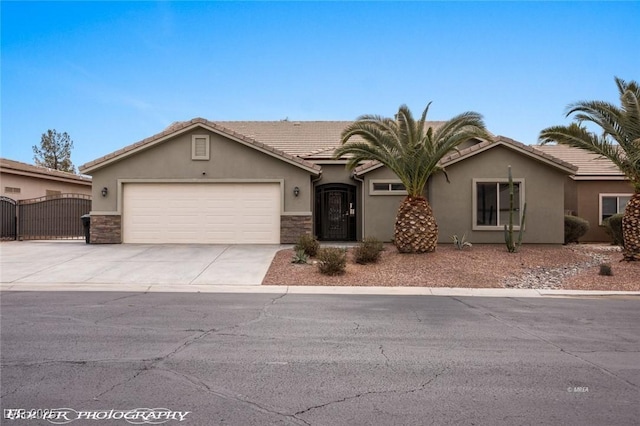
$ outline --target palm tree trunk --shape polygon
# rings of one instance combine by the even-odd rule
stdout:
[[[400,253],[423,253],[435,251],[438,237],[438,228],[430,205],[424,197],[407,197],[401,204],[396,218],[394,236],[394,243]]]
[[[635,192],[626,206],[622,221],[622,225],[624,245],[623,253],[624,257],[623,260],[630,261],[640,261],[640,192]]]

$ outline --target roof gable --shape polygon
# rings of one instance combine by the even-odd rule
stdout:
[[[502,146],[550,166],[561,170],[569,174],[575,173],[577,167],[570,163],[562,160],[556,157],[536,149],[533,147],[503,136],[496,136],[493,141],[483,141],[477,144],[463,150],[449,154],[442,159],[440,163],[444,167],[457,163],[487,150]]]
[[[441,167],[445,167],[467,159],[487,150],[492,149],[498,146],[503,146],[556,168],[560,169],[566,173],[573,174],[577,169],[577,167],[567,162],[538,150],[532,147],[503,136],[496,136],[493,141],[481,141],[467,148],[452,153],[444,157],[440,162]],[[371,161],[354,168],[354,175],[362,175],[383,166],[379,161]]]
[[[321,167],[301,158],[254,139],[222,125],[202,118],[196,118],[189,121],[174,123],[162,132],[130,145],[92,161],[81,166],[78,168],[84,173],[90,173],[96,170],[107,166],[112,163],[116,162],[154,146],[162,143],[176,136],[199,127],[218,134],[298,167],[316,175],[320,174]]]

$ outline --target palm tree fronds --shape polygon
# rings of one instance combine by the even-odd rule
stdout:
[[[348,161],[347,167],[352,169],[364,161],[376,160],[394,172],[406,187],[409,196],[416,197],[422,196],[429,177],[435,172],[440,171],[439,162],[445,155],[462,143],[472,138],[491,139],[486,130],[480,114],[473,112],[463,113],[448,121],[437,130],[426,124],[427,116],[431,103],[428,103],[418,121],[415,120],[409,108],[405,105],[400,106],[394,120],[376,115],[363,115],[355,122],[345,128],[341,136],[342,144],[334,153],[335,159],[348,154],[352,156]],[[360,137],[362,141],[351,141],[355,137]]]
[[[568,105],[567,117],[572,115],[575,122],[567,126],[555,126],[542,130],[539,136],[539,141],[544,144],[554,142],[589,151],[607,158],[613,162],[630,180],[636,191],[640,191],[640,88],[635,80],[628,82],[616,77],[615,81],[619,92],[621,105],[619,107],[608,102],[598,101],[582,101]],[[602,129],[601,136],[591,132],[581,125],[586,122],[593,123]]]

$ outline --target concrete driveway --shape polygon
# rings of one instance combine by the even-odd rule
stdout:
[[[260,285],[276,252],[285,247],[278,245],[153,245],[131,244],[107,245],[88,245],[79,240],[67,241],[40,241],[0,242],[0,282],[6,285],[13,283],[121,284],[142,285],[148,284],[193,285]]]

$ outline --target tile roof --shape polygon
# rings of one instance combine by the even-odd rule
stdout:
[[[91,177],[76,174],[57,170],[16,161],[4,158],[0,158],[0,170],[7,173],[12,173],[27,175],[38,175],[43,178],[53,178],[76,181],[80,184],[87,183],[85,184],[90,185],[92,180]]]
[[[341,133],[352,121],[212,121],[201,118],[196,118],[188,121],[174,122],[162,132],[80,166],[81,171],[93,169],[121,156],[125,155],[199,124],[263,150],[304,167],[317,171],[322,169],[313,160],[332,160],[335,149],[340,145]],[[619,177],[625,176],[610,161],[585,151],[560,145],[527,145],[503,136],[496,136],[495,142],[515,148],[539,160],[572,172],[577,176],[596,176]],[[472,146],[450,154],[443,158],[441,162],[445,166],[489,148],[491,142],[482,141]],[[380,166],[377,162],[368,162],[354,169],[356,175],[372,170]],[[435,121],[426,123],[436,128],[444,122]]]
[[[333,159],[333,153],[341,144],[341,133],[349,125],[354,121],[292,121],[284,120],[282,121],[219,121],[215,122],[228,128],[277,148],[285,152],[307,159]],[[443,124],[443,121],[430,121],[425,124],[436,128]],[[358,137],[353,137],[351,141],[363,140]]]
[[[80,166],[81,170],[91,170],[109,161],[179,132],[195,124],[202,124],[210,127],[220,132],[242,140],[247,143],[273,152],[290,160],[319,171],[320,167],[307,160],[333,159],[334,150],[340,145],[342,130],[354,121],[291,121],[287,120],[275,121],[212,121],[201,118],[196,118],[188,121],[175,122],[159,133],[150,137]],[[441,120],[426,123],[434,127],[441,125]]]
[[[353,121],[215,121],[219,124],[251,138],[258,140],[290,154],[304,158],[311,156],[317,152],[332,153],[340,145],[341,133]]]
[[[595,177],[623,177],[625,176],[616,165],[608,159],[588,151],[563,145],[534,145],[535,149],[541,151],[570,163],[577,167],[576,177],[584,177],[588,176]]]
[[[122,156],[128,155],[146,146],[150,146],[166,138],[198,125],[202,125],[222,134],[239,140],[246,144],[262,150],[270,152],[275,156],[311,170],[319,172],[321,170],[320,166],[306,160],[272,145],[246,135],[233,128],[227,127],[219,123],[210,121],[202,118],[196,118],[191,120],[182,122],[176,122],[169,126],[164,131],[118,150],[78,167],[83,171],[90,171],[108,162]]]

